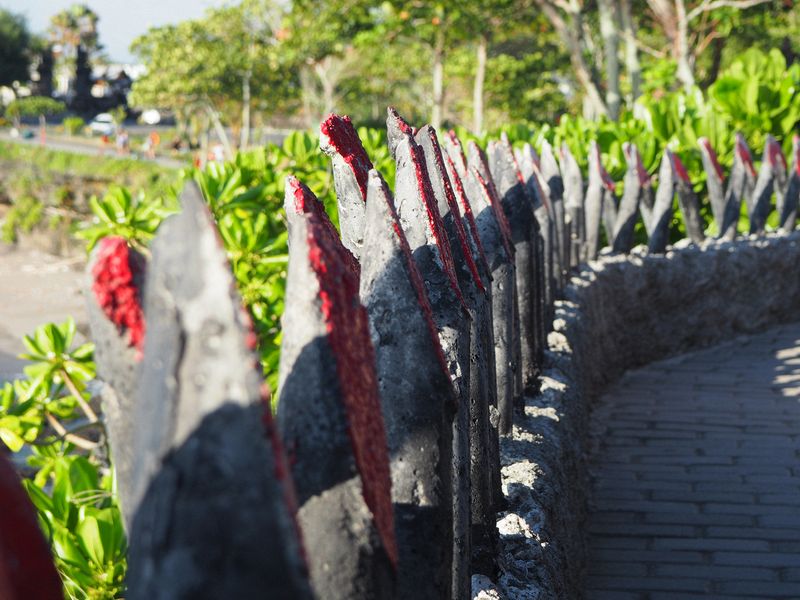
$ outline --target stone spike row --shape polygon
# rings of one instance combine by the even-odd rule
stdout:
[[[116,237],[105,240],[91,258],[86,285],[105,415],[130,546],[129,598],[247,597],[468,599],[472,574],[496,575],[497,513],[505,502],[500,490],[499,437],[511,433],[514,409],[523,392],[536,390],[554,307],[575,264],[598,256],[602,228],[613,251],[630,252],[637,215],[642,214],[651,253],[666,251],[675,196],[692,243],[705,241],[698,199],[680,158],[668,149],[663,154],[655,190],[635,145],[627,143],[624,193],[619,201],[595,143],[590,144],[588,188],[570,150],[562,144],[557,161],[551,148],[514,150],[505,138],[490,144],[487,153],[471,141],[467,155],[452,132],[441,145],[432,127],[413,128],[390,108],[387,122],[390,149],[398,165],[394,196],[372,164],[348,118],[331,115],[320,126],[321,147],[332,159],[342,238],[311,191],[294,178],[287,178],[285,205],[289,230],[289,265],[283,331],[278,416],[273,420],[257,366],[255,333],[243,307],[214,224],[196,185],[188,184],[181,197],[183,211],[165,221],[152,244],[149,262]],[[774,194],[782,230],[795,229],[800,191],[800,140],[795,138],[790,162],[770,137],[757,173],[743,137],[737,135],[734,165],[727,180],[707,139],[699,142],[713,212],[722,238],[734,237],[742,202],[746,204],[752,234],[763,233]],[[0,559],[0,597],[32,597],[6,568],[10,561]],[[5,486],[0,463],[0,504],[14,494]],[[20,552],[2,545],[0,558]]]

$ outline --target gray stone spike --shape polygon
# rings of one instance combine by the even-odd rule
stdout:
[[[731,240],[736,237],[742,201],[750,203],[754,188],[756,175],[750,151],[741,133],[737,133],[734,154],[734,160],[728,181],[725,197],[725,210],[720,229],[720,238]]]
[[[664,253],[669,240],[669,226],[673,213],[673,200],[675,192],[675,181],[673,175],[673,171],[668,148],[663,155],[658,176],[658,186],[655,196],[655,202],[652,217],[652,231],[648,243],[648,248],[651,253]]]
[[[633,246],[635,225],[639,214],[639,205],[643,188],[650,185],[648,173],[644,170],[636,144],[626,143],[622,144],[627,167],[624,179],[624,191],[620,203],[612,239],[612,247],[615,252],[628,253]]]
[[[762,155],[762,160],[749,208],[750,234],[763,234],[766,226],[766,222],[771,210],[771,198],[774,192],[779,195],[786,180],[786,162],[779,144],[772,135],[768,135]]]
[[[564,201],[565,211],[571,225],[571,236],[570,267],[575,267],[582,261],[582,249],[586,241],[586,235],[584,205],[584,185],[583,176],[577,163],[566,142],[562,142],[559,151],[559,163],[564,185]]]
[[[520,356],[520,364],[523,389],[530,390],[536,388],[541,366],[537,359],[540,354],[537,341],[540,315],[540,305],[536,283],[538,279],[537,255],[539,234],[539,226],[533,212],[533,205],[515,159],[509,140],[505,137],[498,142],[490,143],[488,149],[493,178],[507,219],[511,227],[512,239],[515,249],[515,260],[517,276],[516,291],[519,320]],[[521,389],[516,396],[521,397]]]
[[[453,462],[452,416],[457,401],[423,282],[400,224],[391,193],[379,173],[372,169],[369,178],[364,251],[359,294],[368,312],[376,355],[381,400],[391,460],[392,490],[399,555],[398,598],[448,598],[454,573],[469,582],[470,545],[469,540],[469,443],[465,445],[466,455],[461,462]],[[466,517],[454,540],[454,514]],[[462,487],[454,495],[451,488],[453,480]]]
[[[699,201],[695,193],[686,170],[678,155],[667,149],[671,162],[673,177],[679,205],[688,237],[696,244],[700,244],[705,240],[704,223],[700,211]]]
[[[562,175],[551,146],[545,139],[541,148],[540,172],[546,184],[549,198],[552,207],[557,249],[556,261],[559,271],[558,276],[559,290],[563,288],[567,270],[569,241],[566,235],[566,213],[564,203],[564,183]]]
[[[299,503],[298,520],[302,529],[312,535],[307,551],[311,581],[316,597],[341,599],[359,597],[395,598],[395,567],[397,561],[388,448],[384,428],[367,313],[358,300],[359,278],[348,263],[348,251],[317,209],[319,203],[310,191],[294,178],[287,178],[286,199],[289,234],[289,262],[282,330],[278,423],[289,454]]]
[[[349,117],[331,114],[320,124],[320,149],[331,157],[342,241],[358,260],[363,242],[363,234],[368,172],[372,168],[372,164]]]
[[[786,187],[786,191],[783,197],[782,208],[780,212],[780,227],[782,231],[790,232],[795,229],[800,198],[800,136],[795,135],[793,138],[792,151],[792,159]]]
[[[498,418],[490,418],[490,412],[496,416],[498,409],[496,385],[495,361],[490,300],[467,241],[453,187],[449,177],[435,131],[429,126],[424,126],[417,133],[416,140],[423,150],[432,187],[453,253],[459,284],[470,311],[471,321],[470,339],[471,344],[469,411],[459,411],[453,438],[459,441],[465,433],[469,444],[472,469],[472,485],[488,487],[494,507],[499,507],[503,501],[500,473]],[[506,406],[499,416],[502,433],[510,433],[512,407]]]
[[[135,409],[134,473],[127,597],[133,600],[256,597],[268,590],[271,598],[311,598],[292,512],[291,483],[279,441],[271,427],[271,413],[262,392],[249,318],[241,304],[227,259],[213,222],[196,185],[190,181],[181,195],[182,212],[165,220],[151,245],[152,257],[146,277],[144,304],[147,330]]]
[[[99,285],[105,261],[118,252],[123,253],[132,277],[130,285],[135,291],[137,308],[141,310],[146,264],[144,256],[129,248],[121,238],[105,238],[92,253],[87,265],[84,291],[92,339],[95,345],[94,357],[98,377],[103,383],[101,390],[103,417],[117,480],[118,497],[126,528],[130,530],[132,515],[129,509],[132,505],[132,475],[135,462],[133,443],[135,432],[134,410],[141,354],[131,339],[131,333],[127,327],[113,323],[100,304],[98,295],[93,288]]]
[[[723,170],[718,160],[716,153],[707,138],[701,137],[698,141],[703,165],[706,173],[707,189],[713,217],[717,228],[721,235],[725,212],[726,201],[725,198],[725,178]]]
[[[614,199],[608,195],[608,187],[613,185],[602,164],[600,150],[595,141],[590,142],[589,158],[589,182],[586,194],[585,204],[586,237],[585,260],[593,260],[597,258],[600,247],[600,230],[601,220],[608,216],[611,211],[615,212],[615,207],[608,211],[604,205]]]

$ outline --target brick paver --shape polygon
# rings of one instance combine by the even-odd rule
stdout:
[[[657,363],[627,374],[596,403],[592,418],[594,448],[590,464],[593,483],[590,503],[587,599],[684,600],[695,598],[800,598],[800,354],[800,324],[791,324],[701,351]]]

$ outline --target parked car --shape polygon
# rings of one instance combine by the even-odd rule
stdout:
[[[142,112],[140,118],[141,123],[147,125],[155,125],[161,122],[161,115],[159,111],[154,109],[150,109]]]
[[[89,124],[90,131],[94,134],[105,135],[113,135],[116,130],[116,126],[110,113],[101,113],[96,115]]]

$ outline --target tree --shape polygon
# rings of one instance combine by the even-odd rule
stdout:
[[[30,53],[32,40],[24,17],[0,8],[0,86],[10,86],[16,82],[23,82],[29,79]]]
[[[63,112],[67,109],[63,103],[50,98],[35,96],[28,96],[30,97],[18,98],[11,102],[6,109],[6,115],[13,119],[17,128],[20,128],[20,121],[21,117],[39,117],[40,125],[44,126],[45,117]]]

